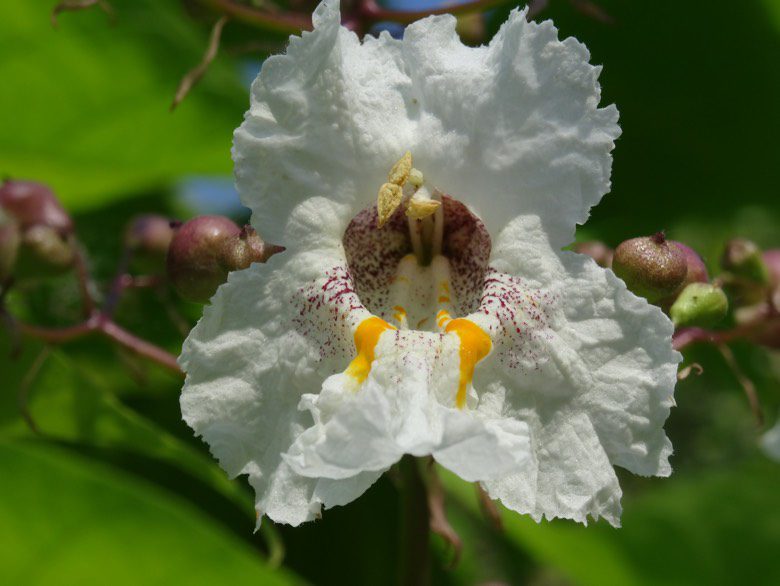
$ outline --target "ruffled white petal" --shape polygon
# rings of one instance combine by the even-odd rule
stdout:
[[[573,38],[560,42],[552,23],[530,23],[516,10],[487,47],[467,48],[457,39],[454,17],[432,17],[409,26],[402,42],[383,36],[362,41],[339,25],[338,1],[325,0],[314,14],[314,31],[292,39],[287,54],[270,58],[253,86],[251,108],[234,137],[237,187],[262,235],[289,248],[283,257],[231,276],[185,344],[181,362],[188,375],[181,401],[185,420],[201,435],[230,475],[247,474],[257,493],[258,510],[279,521],[296,524],[314,517],[321,507],[345,504],[366,490],[377,477],[405,454],[430,455],[468,481],[480,481],[509,507],[537,518],[566,517],[585,522],[588,515],[619,524],[620,492],[613,464],[641,474],[668,475],[671,447],[662,429],[670,407],[679,355],[671,349],[672,324],[660,311],[629,293],[622,282],[587,258],[559,251],[609,187],[612,148],[619,132],[615,107],[599,108],[598,68],[588,64],[589,52]],[[466,410],[453,406],[458,373],[455,337],[421,332],[383,332],[368,378],[358,388],[343,371],[356,352],[350,334],[367,313],[360,296],[380,307],[392,273],[353,252],[368,241],[344,230],[371,203],[390,166],[408,149],[430,184],[456,197],[480,216],[494,240],[487,285],[480,301],[478,283],[452,282],[483,305],[473,319],[494,337],[494,352],[478,364]],[[372,246],[387,244],[383,261],[403,254],[389,233],[374,238]],[[356,287],[347,266],[348,259],[373,276]],[[368,213],[356,228],[372,223]]]
[[[613,143],[620,132],[615,107],[599,108],[600,90],[597,80],[600,68],[588,64],[588,50],[574,39],[559,41],[553,24],[526,22],[524,12],[515,11],[487,47],[466,48],[458,38],[453,16],[430,17],[409,26],[401,42],[384,34],[378,39],[367,37],[362,44],[354,34],[339,26],[338,2],[326,0],[314,12],[314,31],[292,39],[286,54],[269,58],[253,87],[251,108],[235,136],[234,155],[238,188],[244,202],[255,212],[253,222],[263,235],[275,241],[286,240],[281,227],[300,198],[323,195],[348,206],[340,229],[361,209],[371,204],[388,169],[407,149],[432,185],[454,195],[477,212],[494,235],[511,219],[525,213],[544,218],[544,227],[554,246],[570,243],[575,224],[585,221],[589,209],[608,191]]]
[[[305,478],[293,472],[282,458],[302,430],[311,425],[311,417],[297,408],[302,395],[319,391],[323,380],[349,360],[353,351],[348,324],[338,321],[336,327],[325,327],[322,322],[331,322],[332,316],[316,310],[308,311],[307,322],[296,322],[301,316],[301,289],[323,279],[323,263],[342,261],[328,256],[334,248],[326,229],[312,230],[311,225],[328,218],[329,202],[313,200],[300,205],[291,218],[287,231],[298,236],[307,252],[276,255],[265,265],[255,265],[243,271],[231,274],[227,283],[221,287],[184,344],[180,362],[187,375],[181,398],[182,417],[207,443],[222,467],[232,476],[246,474],[257,495],[257,511],[276,521],[295,525],[314,518],[322,505],[331,506],[348,502],[361,494],[377,479],[376,474],[362,474],[336,481]],[[329,353],[323,354],[322,345],[328,342]]]
[[[672,324],[658,308],[633,295],[611,271],[600,268],[587,256],[551,250],[538,219],[527,217],[513,222],[498,239],[491,265],[519,276],[528,286],[539,287],[550,301],[543,319],[510,336],[512,340],[486,360],[474,382],[484,401],[500,405],[502,410],[529,424],[534,452],[533,467],[487,485],[489,492],[512,508],[537,518],[562,516],[584,521],[586,514],[606,517],[612,524],[618,524],[620,490],[611,466],[618,465],[641,475],[669,475],[671,445],[662,428],[673,402],[677,363],[681,357],[671,347]]]
[[[432,455],[438,462],[468,481],[485,480],[502,476],[524,464],[530,453],[528,429],[525,423],[509,418],[485,416],[478,412],[457,409],[453,404],[458,382],[457,340],[452,337],[430,333],[389,331],[383,334],[376,350],[377,355],[367,379],[358,390],[349,374],[334,375],[325,381],[321,394],[304,396],[301,407],[312,412],[316,424],[301,434],[285,458],[296,472],[309,477],[342,478],[351,477],[362,471],[384,471],[407,454],[418,456]]]

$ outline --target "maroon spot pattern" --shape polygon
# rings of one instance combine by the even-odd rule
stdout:
[[[353,328],[370,313],[386,319],[393,313],[387,297],[400,260],[412,250],[405,213],[400,208],[382,229],[378,229],[376,205],[362,210],[350,223],[343,238],[347,266],[336,266],[323,271],[323,277],[302,287],[290,301],[294,308],[296,330],[320,348],[321,357],[348,360],[354,355]],[[448,196],[442,196],[445,229],[441,251],[450,260],[452,287],[456,298],[455,312],[459,317],[478,312],[497,318],[497,325],[489,327],[499,361],[508,369],[537,369],[544,360],[544,341],[550,337],[549,325],[552,312],[558,302],[558,294],[528,287],[522,279],[489,268],[491,239],[483,223],[463,204]],[[406,331],[394,333],[397,344],[406,345],[415,339],[420,344],[439,346],[442,336]]]
[[[559,296],[549,291],[531,288],[525,285],[522,279],[490,268],[484,280],[481,299],[478,311],[486,315],[496,317],[498,321],[498,327],[491,326],[489,333],[495,342],[494,350],[498,356],[498,360],[506,367],[512,369],[538,369],[540,364],[546,357],[542,355],[543,341],[550,338],[549,327],[552,313],[559,300]]]
[[[347,267],[338,266],[324,271],[324,277],[314,281],[299,289],[297,293],[289,302],[295,307],[293,320],[296,330],[307,339],[319,347],[321,359],[334,358],[350,358],[354,353],[354,345],[352,337],[352,329],[365,315],[365,308],[355,291],[353,277]]]
[[[491,251],[491,238],[484,224],[462,203],[445,194],[442,198],[444,221],[444,229],[442,247],[443,254],[450,261],[451,281],[456,303],[453,308],[456,315],[465,316],[475,311],[479,305],[484,280],[488,270],[488,264]]]
[[[375,205],[360,211],[347,227],[343,239],[345,253],[350,272],[354,277],[355,290],[363,304],[374,314],[386,320],[392,313],[388,300],[389,291],[400,260],[412,251],[407,221],[401,206],[382,228],[377,228],[378,216],[377,209]]]

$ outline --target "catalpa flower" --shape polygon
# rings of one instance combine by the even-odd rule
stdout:
[[[588,64],[588,49],[572,38],[560,42],[552,23],[527,23],[524,11],[514,11],[489,45],[472,49],[459,42],[453,16],[430,17],[408,26],[401,41],[386,35],[362,40],[341,26],[338,2],[325,0],[313,13],[314,30],[292,38],[286,54],[268,59],[252,88],[251,107],[236,134],[233,152],[238,189],[262,235],[287,247],[270,261],[230,275],[186,341],[180,362],[188,374],[181,399],[184,420],[205,440],[230,476],[246,474],[255,490],[258,515],[294,525],[316,518],[321,509],[352,502],[404,455],[429,456],[467,481],[474,481],[509,508],[535,517],[600,518],[619,524],[621,492],[613,465],[644,475],[669,475],[671,446],[663,430],[672,400],[678,355],[671,347],[672,325],[660,310],[626,290],[623,282],[585,256],[561,251],[609,187],[612,148],[619,131],[615,106],[600,108],[599,68]]]

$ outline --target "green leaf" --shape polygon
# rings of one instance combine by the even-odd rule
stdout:
[[[0,442],[0,465],[6,479],[0,504],[0,576],[5,584],[87,584],[138,585],[258,583],[280,585],[301,583],[288,573],[272,570],[264,565],[258,553],[210,521],[195,508],[147,484],[113,470],[94,464],[71,453],[43,445]]]
[[[778,467],[773,462],[761,461],[744,464],[733,469],[649,482],[655,489],[624,503],[623,528],[615,529],[600,521],[587,527],[563,520],[536,523],[531,519],[501,508],[507,539],[517,548],[528,552],[541,564],[556,567],[576,583],[584,585],[721,584],[742,584],[748,575],[752,584],[778,584],[780,576],[775,557],[780,543],[780,509],[776,506]],[[477,506],[470,487],[445,471],[443,477],[449,490],[461,504],[476,512]]]
[[[183,174],[230,173],[230,149],[232,133],[248,103],[247,90],[240,84],[235,63],[222,53],[200,83],[173,114],[168,110],[180,78],[199,62],[207,44],[208,26],[186,15],[180,2],[112,1],[117,16],[113,25],[99,9],[59,15],[59,27],[54,30],[49,21],[50,3],[13,1],[0,3],[0,77],[6,81],[0,99],[3,122],[0,132],[0,174],[41,180],[52,185],[70,210],[97,205],[115,196],[165,184]]]
[[[37,376],[32,380],[28,394],[28,410],[41,434],[50,439],[100,448],[117,449],[158,459],[193,475],[237,504],[243,509],[251,509],[251,502],[238,484],[229,480],[212,459],[122,404],[114,394],[94,382],[90,377],[100,378],[100,365],[93,362],[86,368],[81,367],[60,350],[52,350]],[[32,432],[18,414],[16,393],[26,372],[40,348],[34,344],[29,346],[20,361],[11,361],[3,368],[8,378],[8,392],[3,393],[1,401],[3,417],[0,421],[0,436],[21,438],[31,437]],[[176,397],[179,380],[173,379],[173,386],[156,388],[159,392]],[[1,364],[7,360],[4,352]]]

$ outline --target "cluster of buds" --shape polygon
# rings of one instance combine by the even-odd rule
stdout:
[[[579,244],[575,250],[591,256],[602,266],[612,269],[626,284],[631,291],[664,309],[670,316],[677,327],[697,326],[706,327],[714,325],[724,318],[728,310],[728,299],[718,283],[710,283],[707,269],[701,257],[692,249],[685,244],[667,239],[663,231],[650,236],[634,238],[623,242],[613,251],[603,244],[591,242]]]
[[[743,239],[733,239],[727,243],[721,259],[723,287],[727,290],[735,305],[734,318],[738,326],[749,333],[751,339],[763,345],[774,348],[780,348],[780,250],[776,249],[763,251],[753,242]]]
[[[124,247],[133,270],[140,273],[158,275],[166,272],[171,284],[185,300],[206,303],[230,272],[246,268],[253,262],[265,262],[271,255],[281,251],[282,247],[265,243],[251,226],[240,227],[228,218],[221,216],[199,216],[185,223],[171,221],[162,215],[141,215],[130,221],[124,236]],[[12,280],[17,283],[65,273],[74,267],[77,253],[73,222],[52,191],[43,184],[27,181],[5,181],[0,188],[0,289],[6,289]]]
[[[576,245],[575,251],[591,256],[601,266],[612,269],[626,284],[630,290],[662,308],[670,317],[677,328],[695,327],[709,328],[722,322],[731,308],[736,325],[744,329],[745,337],[768,346],[780,347],[780,250],[763,251],[753,242],[743,239],[735,239],[728,242],[720,262],[720,272],[715,280],[711,280],[706,266],[700,255],[683,243],[667,239],[663,231],[650,236],[634,238],[623,242],[613,250],[601,242],[584,242]]]
[[[74,266],[76,251],[73,235],[73,222],[52,191],[44,185],[37,182],[5,180],[0,187],[0,284],[13,280],[18,282],[66,273]]]

